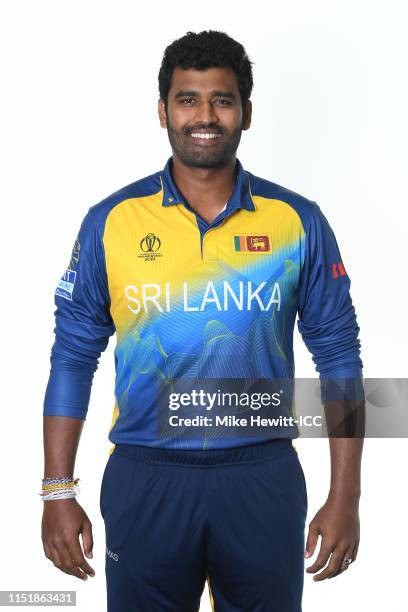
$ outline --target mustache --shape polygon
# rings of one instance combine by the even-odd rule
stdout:
[[[224,130],[217,125],[211,124],[197,124],[199,125],[195,125],[193,128],[187,127],[189,128],[184,128],[183,130],[186,135],[191,135],[189,134],[193,133],[198,130],[204,130],[208,129],[220,135],[224,133]]]

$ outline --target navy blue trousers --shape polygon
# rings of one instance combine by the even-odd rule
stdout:
[[[307,492],[302,468],[291,440],[277,439],[255,445],[231,449],[209,450],[172,450],[129,445],[117,445],[108,460],[103,476],[100,495],[100,510],[105,523],[107,606],[108,612],[198,612],[206,579],[214,612],[301,612],[304,571],[304,536],[307,507]]]

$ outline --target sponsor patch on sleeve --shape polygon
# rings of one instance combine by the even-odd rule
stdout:
[[[67,269],[63,276],[60,280],[56,289],[55,294],[59,296],[72,301],[72,295],[75,283],[76,277],[76,271],[71,270]]]

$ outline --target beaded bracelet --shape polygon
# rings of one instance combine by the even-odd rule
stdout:
[[[38,494],[42,497],[43,501],[75,497],[80,490],[77,485],[80,479],[78,478],[74,479],[72,475],[71,477],[59,478],[46,478],[42,479],[42,492]]]

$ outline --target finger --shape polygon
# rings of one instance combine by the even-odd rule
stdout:
[[[87,580],[87,575],[83,573],[81,569],[77,567],[73,560],[70,550],[70,540],[64,540],[59,546],[58,551],[60,555],[62,564],[62,569],[67,573],[69,573],[83,580]]]
[[[89,558],[93,558],[93,545],[92,524],[88,520],[84,522],[83,526],[82,535],[81,533],[82,539],[83,547],[85,555]]]
[[[313,564],[306,569],[306,572],[310,573],[314,573],[320,570],[325,566],[334,547],[327,543],[323,537],[318,556]]]
[[[359,546],[359,541],[357,541],[354,547],[352,554],[349,557],[353,559],[353,563],[356,560],[358,552]]]
[[[341,560],[339,567],[335,574],[334,574],[328,578],[331,578],[336,577],[348,569],[350,565],[350,561],[348,562],[345,560],[350,560],[351,558],[351,562],[355,560],[355,556],[356,552],[356,546],[353,547],[349,547],[345,552],[342,559]],[[357,545],[357,550],[358,548],[358,543]]]
[[[346,560],[353,560],[353,554],[354,548],[355,547],[351,546],[345,552],[338,571],[338,575],[342,573],[348,569],[350,565],[350,562],[346,562]]]
[[[70,541],[68,545],[71,557],[76,567],[80,567],[83,572],[92,576],[96,575],[93,569],[88,563],[84,557],[79,541],[76,539],[71,541]]]
[[[313,578],[314,581],[321,581],[333,577],[342,571],[342,565],[345,566],[346,565],[342,563],[345,556],[345,552],[344,548],[335,548],[330,558],[328,565],[319,573],[315,576]]]
[[[59,550],[56,545],[51,544],[50,547],[51,552],[52,556],[52,560],[55,567],[66,573],[70,573],[71,572],[67,572],[64,568],[64,566]]]
[[[46,558],[52,561],[53,561],[53,559],[52,552],[50,547],[47,543],[43,541],[43,547]]]
[[[317,526],[312,521],[309,525],[309,529],[308,534],[306,545],[306,549],[304,554],[305,558],[309,558],[313,555],[318,541],[319,533]]]

